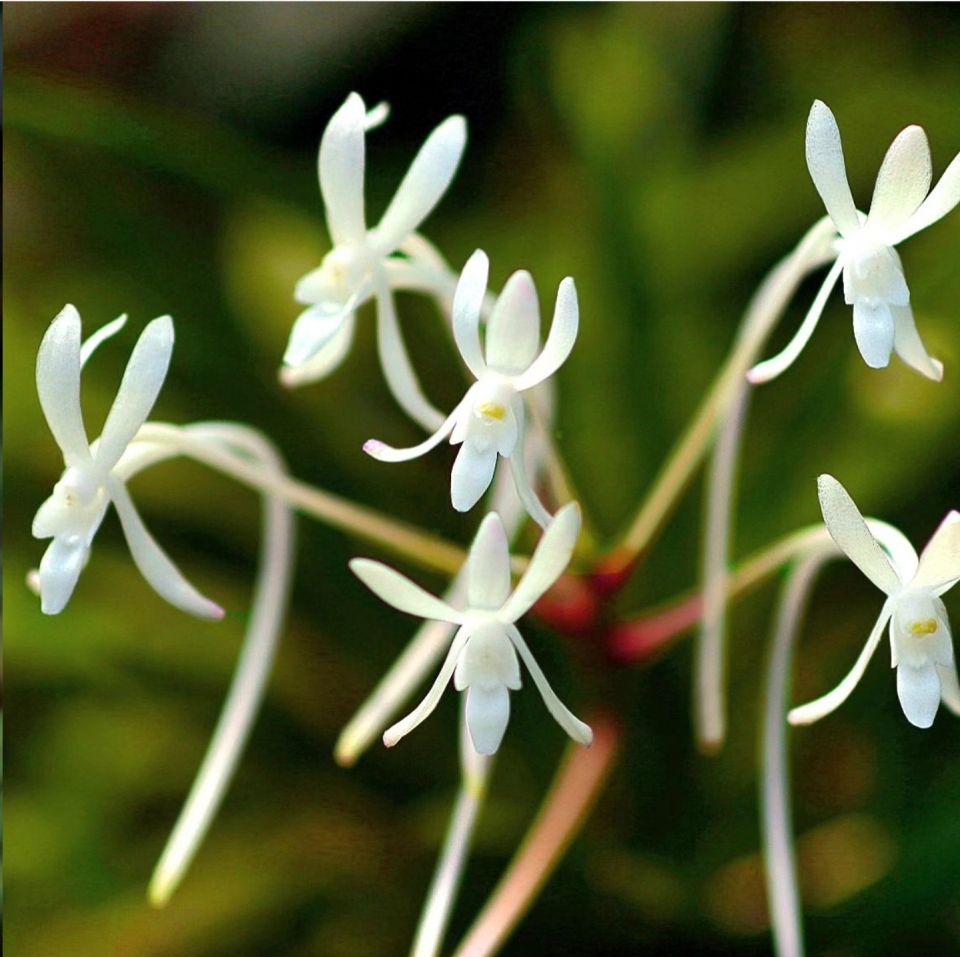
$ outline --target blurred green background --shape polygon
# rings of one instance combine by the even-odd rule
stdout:
[[[457,782],[455,695],[448,694],[436,716],[392,752],[376,747],[348,772],[330,759],[335,736],[416,627],[370,597],[346,571],[348,557],[372,550],[304,519],[293,608],[266,704],[225,805],[183,886],[164,913],[148,909],[144,889],[212,731],[240,642],[257,552],[257,498],[193,464],[167,463],[136,480],[133,491],[150,528],[194,583],[230,610],[220,626],[191,621],[156,597],[134,569],[115,518],[107,518],[72,602],[59,618],[44,618],[23,582],[45,547],[30,537],[30,519],[62,468],[35,398],[34,354],[47,324],[68,300],[78,306],[88,331],[127,311],[133,326],[96,356],[83,379],[88,432],[96,436],[137,333],[151,317],[170,312],[178,324],[173,366],[153,417],[163,420],[239,419],[274,438],[298,476],[466,542],[476,522],[446,509],[449,459],[442,454],[389,471],[360,452],[363,439],[418,440],[389,398],[376,365],[370,313],[348,361],[331,380],[291,393],[278,386],[275,373],[293,317],[292,285],[328,248],[314,166],[322,128],[350,90],[393,104],[390,122],[368,138],[368,220],[374,223],[426,133],[454,111],[468,116],[471,143],[453,186],[423,230],[458,268],[478,245],[489,253],[496,287],[517,267],[533,271],[547,315],[561,277],[574,275],[581,299],[581,339],[560,375],[559,440],[592,521],[608,542],[623,525],[722,361],[753,287],[823,211],[802,159],[806,116],[814,97],[831,105],[841,126],[853,193],[863,209],[887,144],[909,122],[929,131],[936,177],[960,147],[960,13],[956,4],[842,4],[13,4],[5,9],[4,219],[5,583],[8,686],[5,813],[8,943],[16,957],[208,957],[393,955],[408,949]],[[719,758],[702,759],[691,744],[689,642],[650,667],[611,674],[580,661],[532,621],[524,629],[560,694],[580,713],[601,702],[619,712],[626,730],[623,758],[596,813],[504,953],[753,955],[770,953],[759,865],[755,764],[758,692],[775,589],[769,585],[735,610],[731,664],[731,741]],[[747,438],[736,550],[739,556],[818,516],[814,476],[832,472],[866,512],[898,524],[919,547],[960,496],[960,214],[955,213],[901,249],[921,334],[947,374],[934,386],[900,364],[870,372],[855,352],[849,310],[836,293],[810,346],[790,373],[758,393]],[[796,819],[807,904],[809,953],[843,957],[960,952],[960,736],[947,712],[925,733],[904,721],[883,650],[849,703],[822,724],[794,734]],[[525,830],[564,746],[558,729],[529,687],[513,697],[514,713],[452,927],[452,943],[475,915]],[[794,697],[803,701],[831,687],[853,661],[880,606],[879,595],[852,566],[834,566],[818,589],[800,653]],[[699,479],[619,609],[630,613],[694,583],[700,522]],[[429,395],[449,409],[463,388],[432,305],[401,295],[400,318]],[[770,349],[788,340],[821,276],[806,284]]]

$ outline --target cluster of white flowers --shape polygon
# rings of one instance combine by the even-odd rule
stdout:
[[[296,286],[295,299],[307,307],[294,322],[279,377],[288,386],[314,382],[333,372],[352,345],[357,312],[368,300],[376,303],[378,353],[385,378],[400,407],[431,436],[413,448],[397,449],[371,438],[361,447],[379,461],[398,463],[423,455],[446,441],[460,447],[452,467],[450,489],[452,508],[467,513],[490,491],[489,503],[463,565],[442,600],[381,562],[358,558],[349,567],[368,588],[393,608],[433,622],[421,631],[367,704],[337,747],[338,760],[350,764],[376,733],[391,747],[433,713],[450,681],[463,694],[463,767],[474,798],[508,727],[511,693],[521,688],[521,660],[554,719],[574,742],[589,747],[594,733],[560,702],[516,625],[567,571],[582,529],[580,505],[565,498],[564,485],[545,481],[552,449],[550,401],[536,398],[571,354],[578,333],[579,305],[573,279],[560,282],[550,330],[542,345],[537,290],[528,271],[513,272],[497,297],[487,296],[489,258],[477,249],[457,276],[418,230],[451,183],[466,145],[466,121],[451,116],[428,137],[376,228],[367,229],[364,198],[365,134],[387,118],[385,104],[368,111],[361,97],[353,92],[328,123],[319,150],[319,180],[333,249]],[[155,880],[153,898],[160,904],[172,893],[212,817],[233,769],[259,702],[286,600],[287,572],[293,541],[281,511],[294,506],[380,543],[390,542],[392,525],[288,478],[270,443],[252,431],[220,423],[179,428],[147,422],[167,372],[175,339],[168,315],[149,323],[137,342],[99,440],[88,443],[80,407],[80,371],[98,345],[121,329],[125,316],[81,342],[80,314],[68,304],[49,327],[38,352],[37,385],[44,415],[63,454],[65,471],[34,520],[34,536],[52,539],[32,580],[45,614],[59,614],[71,597],[108,507],[114,503],[135,563],[155,591],[170,603],[200,618],[219,619],[224,611],[190,585],[144,527],[125,484],[134,474],[164,458],[187,454],[263,491],[275,508],[271,555],[260,599],[271,611],[255,618],[249,635],[257,654],[245,656],[225,713],[242,731],[217,736]],[[736,372],[736,389],[721,389],[707,410],[714,423],[740,415],[746,383],[770,380],[790,366],[807,342],[841,273],[858,348],[869,367],[886,367],[892,351],[930,379],[940,380],[944,366],[926,352],[916,327],[896,245],[947,214],[960,200],[960,157],[955,158],[931,193],[930,152],[922,129],[911,125],[894,140],[880,168],[869,216],[857,211],[847,182],[837,123],[819,100],[811,110],[805,139],[808,168],[829,214],[762,288],[729,367]],[[949,513],[919,558],[898,532],[879,542],[840,483],[826,474],[820,478],[820,504],[831,538],[888,597],[856,667],[833,692],[788,714],[792,724],[813,722],[839,706],[860,679],[888,621],[899,699],[911,724],[929,727],[941,702],[960,715],[960,688],[943,594],[960,580],[960,512]],[[472,384],[446,417],[427,401],[402,339],[392,291],[420,291],[438,302]],[[684,451],[667,487],[655,489],[620,548],[627,565],[644,549],[684,485],[685,472],[706,453],[716,430],[692,430],[701,443]],[[828,274],[799,332],[781,354],[746,371],[805,274],[831,260]],[[437,945],[448,909],[454,877],[443,880],[429,909],[429,949]],[[511,559],[510,544],[528,515],[543,531],[530,559]],[[443,874],[458,871],[476,811],[475,803],[454,822],[465,834]],[[438,662],[439,672],[421,703],[399,721],[392,720]],[[500,458],[509,460],[512,482],[495,475]],[[738,425],[734,423],[726,466],[733,469]],[[423,558],[418,549],[393,542],[412,561]],[[512,588],[512,566],[523,572]]]

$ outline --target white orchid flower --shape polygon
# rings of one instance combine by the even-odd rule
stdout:
[[[897,691],[904,712],[910,723],[922,729],[931,726],[941,701],[952,711],[960,716],[960,691],[949,622],[941,596],[960,580],[960,511],[948,513],[919,557],[904,541],[895,554],[886,552],[869,530],[853,500],[836,479],[825,474],[818,479],[820,503],[827,529],[839,547],[876,586],[888,596],[881,613],[853,669],[833,691],[818,700],[792,710],[788,717],[792,724],[808,724],[830,713],[847,698],[861,678],[889,620],[892,664],[897,670]]]
[[[451,116],[428,136],[377,227],[367,230],[364,195],[365,132],[384,121],[388,112],[384,103],[368,113],[361,95],[352,92],[330,121],[322,137],[318,161],[320,186],[333,246],[318,268],[305,275],[296,285],[295,300],[309,307],[295,321],[283,359],[282,382],[291,386],[319,380],[335,369],[346,355],[353,341],[356,309],[374,296],[378,303],[378,335],[380,355],[387,381],[401,404],[415,419],[433,421],[437,415],[422,396],[399,333],[391,289],[404,284],[402,267],[397,275],[387,267],[401,267],[405,261],[392,255],[411,238],[445,192],[455,174],[466,144],[466,123],[462,116]]]
[[[530,516],[545,528],[551,518],[531,487],[524,460],[526,410],[522,393],[552,376],[567,359],[575,343],[578,327],[578,303],[574,281],[568,277],[560,283],[551,329],[543,349],[539,351],[539,305],[533,279],[527,271],[517,271],[508,280],[496,302],[486,326],[485,347],[481,347],[479,327],[489,268],[488,256],[478,249],[466,263],[456,288],[453,307],[453,331],[460,353],[476,381],[436,432],[422,444],[408,449],[396,449],[374,439],[364,444],[364,450],[379,460],[391,462],[405,461],[427,453],[449,436],[450,444],[462,444],[451,473],[451,498],[454,509],[464,512],[472,508],[491,484],[499,456],[510,460],[518,493]]]
[[[770,381],[790,366],[803,349],[814,330],[830,293],[842,272],[845,302],[853,305],[854,338],[866,364],[873,368],[887,367],[892,352],[928,378],[939,381],[944,371],[941,362],[929,356],[917,332],[908,291],[896,245],[947,215],[960,201],[960,154],[953,159],[934,189],[930,191],[932,172],[930,150],[924,130],[915,124],[901,131],[888,150],[878,173],[869,215],[857,212],[847,179],[839,130],[833,114],[825,104],[816,100],[809,115],[806,136],[806,155],[809,172],[839,235],[835,242],[836,258],[798,333],[781,354],[756,366],[748,375],[752,382]]]
[[[475,750],[483,756],[497,752],[510,717],[509,691],[520,688],[519,654],[553,717],[573,740],[589,746],[593,732],[563,705],[551,687],[514,623],[558,580],[568,564],[580,530],[579,505],[572,502],[559,511],[544,534],[516,588],[511,593],[509,549],[500,515],[491,511],[482,522],[466,561],[467,593],[466,609],[457,609],[430,594],[388,566],[366,559],[355,559],[349,564],[353,572],[380,598],[397,609],[424,618],[459,625],[436,680],[423,700],[411,713],[383,733],[384,743],[390,748],[432,714],[452,676],[456,689],[467,693],[465,705],[466,722]]]
[[[125,323],[125,316],[102,328],[81,345],[81,320],[76,308],[67,304],[48,329],[39,348],[36,377],[40,402],[45,418],[63,454],[66,469],[48,499],[40,506],[31,528],[36,539],[53,538],[40,563],[38,578],[42,612],[56,615],[65,607],[88,559],[92,541],[112,501],[116,508],[135,564],[152,587],[171,604],[199,617],[218,620],[225,613],[219,606],[205,598],[186,581],[144,526],[118,469],[118,464],[152,409],[167,372],[174,342],[173,322],[168,315],[149,322],[135,346],[99,439],[91,445],[87,440],[80,404],[81,368],[98,345],[118,331]]]

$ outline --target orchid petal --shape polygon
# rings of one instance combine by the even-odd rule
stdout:
[[[199,618],[214,620],[222,619],[225,613],[221,607],[203,596],[188,582],[147,530],[124,484],[115,478],[109,482],[109,491],[121,523],[134,562],[145,579],[158,594],[172,605]]]
[[[483,520],[471,547],[467,564],[468,586],[468,604],[471,609],[495,611],[501,607],[509,595],[511,583],[509,549],[504,526],[497,512],[490,512]]]
[[[451,501],[455,510],[465,512],[471,509],[490,486],[496,466],[498,455],[496,448],[491,447],[480,450],[467,439],[462,445],[454,464],[451,475]]]
[[[508,689],[501,684],[489,689],[473,686],[469,687],[466,692],[465,717],[471,740],[476,751],[482,755],[492,755],[497,751],[502,741],[510,717],[510,697]]]
[[[127,446],[150,414],[168,371],[174,343],[174,328],[171,316],[163,316],[149,323],[139,337],[127,365],[116,397],[105,422],[95,455],[96,464],[105,471],[111,470],[119,460]]]
[[[549,712],[565,732],[575,741],[588,747],[593,741],[593,730],[586,724],[578,719],[560,700],[551,687],[522,636],[515,626],[509,624],[508,633],[538,689]]]
[[[806,158],[809,171],[815,186],[827,210],[842,236],[848,237],[859,230],[860,222],[847,179],[840,135],[834,115],[825,104],[818,100],[811,107],[806,130]]]
[[[501,616],[505,621],[514,622],[527,612],[535,603],[557,580],[569,564],[580,531],[581,519],[579,505],[572,501],[558,511],[541,538],[527,568],[514,591],[501,610]]]
[[[294,322],[283,358],[284,365],[290,367],[302,367],[334,339],[346,320],[357,308],[359,296],[353,295],[344,302],[325,301],[314,304],[300,314]]]
[[[820,698],[791,710],[787,715],[790,725],[803,725],[810,724],[831,713],[847,699],[861,679],[870,660],[875,652],[882,637],[885,626],[893,611],[893,602],[889,600],[884,604],[879,617],[852,669],[834,689]]]
[[[930,588],[941,594],[943,586],[960,580],[960,512],[952,510],[945,517],[921,553],[918,570],[910,583],[910,588]]]
[[[527,470],[525,441],[521,440],[517,442],[509,461],[517,496],[526,512],[542,529],[546,529],[550,524],[552,517],[537,495],[533,487]],[[519,408],[516,414],[518,418],[523,414],[522,399],[518,402]]]
[[[519,375],[529,368],[535,359],[539,342],[539,305],[535,285],[529,272],[521,270],[512,274],[498,297],[486,326],[485,354],[487,367],[507,376]]]
[[[387,445],[379,440],[371,439],[364,443],[363,450],[379,461],[390,462],[407,461],[422,456],[440,444],[452,431],[463,406],[462,401],[451,413],[437,431],[425,441],[416,446],[404,449],[398,449]]]
[[[888,237],[890,244],[895,245],[936,222],[954,209],[960,202],[960,154],[958,154],[949,165],[934,188],[912,216]]]
[[[389,287],[386,274],[383,270],[378,270],[376,290],[377,308],[377,341],[379,358],[387,384],[398,403],[411,418],[427,430],[439,428],[443,421],[443,415],[430,404],[423,394],[402,338],[392,292]]]
[[[386,730],[383,735],[383,741],[386,747],[392,747],[425,720],[435,710],[446,687],[449,683],[455,669],[459,656],[470,636],[470,630],[466,626],[459,629],[453,641],[438,675],[425,697],[416,708],[405,717]]]
[[[960,682],[958,678],[956,663],[947,666],[941,665],[936,665],[941,684],[941,698],[944,705],[956,715],[960,717]]]
[[[927,728],[931,726],[941,701],[941,683],[938,671],[933,661],[928,661],[923,667],[915,668],[905,664],[899,665],[897,669],[897,686],[898,696],[905,715],[910,723],[919,728]]]
[[[80,350],[80,366],[82,370],[91,356],[101,344],[121,331],[125,325],[128,317],[124,314],[103,326],[84,340]]]
[[[352,572],[372,591],[386,603],[399,610],[418,617],[459,624],[464,623],[465,615],[426,591],[393,569],[381,563],[367,559],[354,559],[348,564]]]
[[[46,421],[68,465],[78,465],[91,461],[91,456],[83,422],[80,403],[80,383],[81,319],[74,306],[67,304],[53,321],[44,336],[38,352],[36,376],[39,399]]]
[[[837,545],[877,587],[889,596],[900,590],[901,581],[888,557],[871,534],[853,500],[836,479],[825,474],[818,477],[818,491],[821,508],[827,528]]]
[[[895,340],[895,324],[890,304],[882,299],[856,299],[853,310],[853,326],[855,339],[861,355],[868,366],[872,368],[885,368],[889,363]]]
[[[827,300],[835,285],[845,265],[843,259],[838,259],[831,267],[800,327],[790,343],[777,355],[755,365],[747,372],[746,377],[751,384],[761,384],[773,380],[789,368],[800,354],[811,337],[820,319]]]
[[[888,150],[878,173],[867,223],[885,234],[905,223],[921,204],[929,191],[932,173],[930,151],[925,132],[921,127],[914,125],[906,128],[896,137]]]
[[[286,387],[291,388],[317,381],[327,376],[339,366],[349,352],[354,338],[356,322],[356,313],[352,312],[344,317],[339,328],[332,338],[304,364],[296,367],[284,366],[279,371],[279,381]]]
[[[487,367],[480,344],[479,327],[480,316],[488,279],[489,261],[485,253],[478,249],[472,255],[465,265],[458,281],[453,301],[452,320],[454,337],[458,348],[471,373],[478,379],[486,373]]]
[[[326,211],[328,227],[335,246],[363,241],[366,231],[364,207],[364,185],[366,109],[362,98],[356,93],[351,93],[329,122],[321,140],[318,161],[320,186]]]
[[[448,187],[457,169],[466,144],[466,122],[462,116],[451,116],[433,131],[421,148],[374,233],[373,241],[383,256],[393,252],[410,233],[414,232],[436,205]]]
[[[573,278],[567,277],[560,283],[552,323],[545,346],[540,354],[525,372],[516,379],[515,387],[518,391],[523,391],[545,380],[555,373],[568,357],[577,337],[579,316],[578,299]]]
[[[75,588],[89,551],[89,542],[80,537],[72,537],[68,539],[58,537],[53,540],[44,552],[39,569],[39,578],[42,614],[52,615],[60,613],[68,602]]]
[[[933,381],[941,381],[943,374],[943,364],[928,354],[918,333],[911,307],[907,306],[890,306],[894,322],[894,349],[905,363]]]
[[[31,531],[34,538],[43,539],[54,537],[63,531],[65,518],[65,510],[62,501],[54,494],[47,498],[41,505],[36,513],[32,524]]]

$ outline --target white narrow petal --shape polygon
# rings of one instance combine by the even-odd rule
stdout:
[[[510,466],[516,492],[524,510],[542,529],[548,528],[553,518],[541,501],[534,490],[526,464],[526,455],[525,442],[522,440],[517,442],[513,453],[510,458]]]
[[[499,685],[488,690],[475,686],[469,687],[466,691],[465,717],[472,743],[477,752],[482,755],[492,755],[498,750],[508,724],[510,712],[510,699],[508,690],[505,686]]]
[[[894,321],[894,348],[896,352],[905,363],[933,381],[941,381],[943,376],[943,364],[928,354],[917,330],[911,307],[907,306],[891,306],[891,311]]]
[[[466,144],[466,122],[462,116],[451,116],[432,132],[414,160],[376,230],[374,241],[383,255],[393,252],[410,233],[414,232],[432,210],[447,189],[456,171]]]
[[[520,375],[531,366],[537,354],[540,321],[538,297],[533,279],[529,272],[521,270],[512,274],[498,297],[486,326],[485,354],[487,366],[491,369],[508,376]]]
[[[479,451],[469,440],[465,440],[455,460],[451,475],[451,501],[455,510],[465,512],[471,509],[490,486],[496,466],[498,455],[496,448],[491,447]]]
[[[89,547],[86,541],[78,537],[68,539],[55,538],[47,548],[42,558],[38,573],[42,613],[52,615],[60,613],[69,601],[85,563]]]
[[[358,297],[353,295],[345,302],[324,301],[314,304],[300,314],[294,322],[282,362],[286,367],[301,367],[310,360],[334,338],[341,329],[345,320],[355,311]]]
[[[37,356],[36,377],[39,400],[49,428],[61,450],[68,465],[88,462],[91,457],[82,418],[80,402],[80,387],[81,319],[76,309],[68,303],[53,321],[44,336]]]
[[[559,287],[552,324],[543,350],[533,363],[514,383],[518,392],[527,389],[545,380],[555,373],[568,357],[577,337],[579,317],[578,299],[573,278],[567,277],[561,283]]]
[[[485,253],[478,249],[472,255],[465,265],[458,281],[453,301],[452,320],[454,337],[459,350],[471,373],[479,380],[487,370],[481,347],[479,332],[480,317],[488,280],[489,260]]]
[[[454,671],[460,654],[470,636],[470,630],[463,626],[456,634],[439,673],[427,694],[417,707],[409,714],[384,732],[383,741],[386,747],[393,747],[403,737],[419,725],[435,710],[446,687],[449,683]]]
[[[883,299],[859,299],[854,303],[853,314],[853,326],[855,339],[861,355],[868,366],[872,368],[884,368],[888,365],[894,345],[895,333],[895,325],[890,304]]]
[[[831,267],[799,329],[788,345],[777,355],[757,364],[747,372],[746,377],[751,384],[761,384],[773,380],[789,368],[798,357],[811,337],[820,319],[827,300],[844,268],[844,261],[838,258]]]
[[[934,188],[913,215],[897,229],[892,231],[887,240],[893,245],[898,243],[931,225],[953,210],[960,202],[960,154],[958,154],[949,165]]]
[[[351,312],[345,316],[338,330],[330,340],[304,364],[296,367],[282,366],[279,373],[279,380],[283,386],[290,388],[318,381],[333,372],[343,361],[349,352],[354,338],[356,322],[356,312]]]
[[[471,547],[467,563],[468,587],[468,604],[471,609],[496,610],[502,606],[511,589],[509,548],[504,526],[497,512],[491,512],[483,520]]]
[[[901,663],[897,668],[897,690],[899,699],[905,715],[910,723],[919,728],[929,728],[932,724],[941,700],[941,686],[939,673],[934,663],[930,660],[924,667],[916,668]]]
[[[560,700],[549,684],[522,636],[515,626],[509,625],[508,630],[509,635],[540,693],[549,712],[567,734],[575,741],[587,747],[593,742],[593,730],[585,723],[579,720]]]
[[[902,582],[886,554],[871,534],[851,497],[835,478],[825,474],[818,477],[818,494],[824,520],[831,535],[839,547],[876,586],[889,596],[898,590]]]
[[[138,339],[124,373],[119,390],[105,422],[95,456],[97,464],[105,471],[110,471],[119,460],[127,446],[148,417],[166,377],[174,345],[174,328],[171,316],[163,316],[149,323]]]
[[[80,352],[80,365],[82,370],[91,356],[101,344],[118,333],[125,326],[128,316],[124,314],[106,324],[83,341]]]
[[[958,678],[956,663],[948,665],[936,665],[941,684],[941,698],[944,705],[956,715],[960,717],[960,682]]]
[[[326,212],[328,226],[335,245],[360,241],[366,232],[364,209],[364,182],[366,109],[362,97],[352,92],[331,119],[322,137],[318,159],[319,180]]]
[[[456,628],[454,624],[431,620],[425,622],[371,694],[344,728],[335,744],[334,757],[337,763],[344,767],[352,766],[373,741],[381,736],[385,727],[391,722],[413,691],[437,665],[451,641]],[[460,590],[459,578],[453,587]],[[453,589],[447,592],[447,598],[453,594]]]
[[[33,537],[40,539],[51,538],[65,531],[65,507],[56,495],[51,495],[40,506],[34,517],[31,530]]]
[[[813,182],[838,230],[844,236],[850,236],[860,229],[860,222],[847,179],[839,129],[833,114],[825,104],[818,100],[814,102],[809,115],[806,133],[806,160]]]
[[[580,531],[581,517],[579,505],[572,501],[558,511],[541,538],[527,568],[514,591],[501,610],[502,617],[508,621],[517,621],[552,586],[569,564]]]
[[[387,273],[378,268],[376,284],[377,314],[377,341],[379,358],[387,384],[398,403],[411,418],[427,430],[438,428],[443,421],[443,416],[424,396],[402,338],[392,293],[389,287]]]
[[[929,191],[932,174],[930,151],[926,135],[921,127],[914,125],[903,130],[895,139],[886,153],[877,178],[868,218],[868,225],[886,233],[903,224],[917,210]]]
[[[960,512],[952,509],[943,520],[921,553],[918,570],[910,583],[910,588],[927,588],[938,590],[948,583],[960,580]]]
[[[122,525],[131,555],[137,567],[145,579],[158,594],[172,605],[199,618],[218,620],[224,617],[224,611],[220,606],[201,595],[183,576],[146,528],[125,486],[121,481],[115,479],[110,482],[109,491]]]
[[[425,441],[416,446],[404,449],[398,449],[387,445],[379,440],[371,439],[364,443],[363,450],[377,460],[387,462],[396,462],[407,461],[425,454],[441,443],[452,431],[463,406],[462,401],[451,413],[436,432]]]
[[[835,688],[827,694],[811,702],[793,709],[788,714],[788,721],[793,725],[803,725],[810,724],[831,713],[847,699],[861,679],[869,662],[876,650],[887,622],[891,616],[893,608],[892,600],[888,600],[884,605],[877,621],[853,668]]]
[[[354,559],[348,564],[352,572],[375,594],[385,602],[398,610],[423,618],[460,624],[464,621],[463,613],[453,608],[445,602],[429,593],[393,569],[381,563],[367,559]]]

